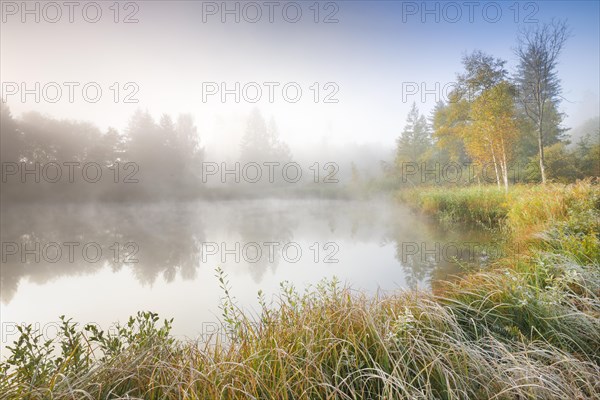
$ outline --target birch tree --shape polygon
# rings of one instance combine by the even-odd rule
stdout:
[[[515,52],[519,60],[516,79],[519,89],[519,99],[525,113],[534,123],[537,134],[540,170],[542,183],[546,184],[546,177],[544,155],[544,143],[547,132],[546,122],[548,105],[552,103],[556,105],[560,100],[561,88],[559,79],[557,75],[557,67],[560,54],[569,35],[568,27],[564,21],[553,21],[531,29],[525,29],[520,32],[518,39],[518,45]]]

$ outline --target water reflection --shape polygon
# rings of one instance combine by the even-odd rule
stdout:
[[[187,279],[194,278],[198,265],[199,242],[203,240],[204,231],[200,213],[186,211],[187,205],[145,205],[135,206],[119,205],[109,206],[77,205],[57,206],[33,205],[3,207],[1,235],[2,246],[1,293],[2,301],[6,303],[15,295],[20,281],[25,278],[35,283],[42,284],[60,277],[95,273],[108,266],[114,273],[124,268],[129,268],[141,284],[152,284],[160,274],[168,281],[172,281],[178,272]]]
[[[376,276],[378,285],[385,286],[390,273],[397,283],[399,272],[406,287],[425,286],[459,271],[455,258],[478,263],[488,257],[482,247],[492,238],[484,232],[460,228],[446,229],[411,212],[405,208],[382,200],[367,202],[330,200],[310,201],[259,200],[255,201],[158,203],[133,205],[12,205],[2,208],[1,240],[2,244],[1,285],[1,301],[8,305],[24,280],[42,285],[61,277],[73,277],[97,273],[106,267],[115,273],[127,268],[140,285],[152,285],[160,275],[165,282],[173,282],[178,275],[184,280],[196,280],[200,269],[213,270],[217,264],[244,275],[255,284],[260,284],[266,273],[293,280],[296,269],[311,271],[307,279],[328,268],[352,285],[361,286],[363,282],[354,281],[357,271],[370,270],[376,262],[384,275]],[[297,261],[284,251],[285,244],[291,244],[303,254]],[[394,258],[389,258],[377,249],[393,247]],[[283,263],[291,268],[277,272]],[[211,284],[215,282],[198,282],[199,286]]]

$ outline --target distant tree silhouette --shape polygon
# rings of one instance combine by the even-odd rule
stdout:
[[[273,161],[286,162],[291,160],[291,153],[287,144],[280,140],[279,135],[274,119],[271,119],[268,126],[258,109],[254,109],[248,118],[246,126],[246,130],[241,142],[241,153],[240,160],[243,162],[258,162]]]
[[[20,160],[24,153],[24,147],[25,145],[21,134],[18,130],[17,124],[11,114],[9,107],[0,101],[0,162],[16,162]]]

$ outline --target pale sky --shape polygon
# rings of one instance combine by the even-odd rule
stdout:
[[[268,2],[238,3],[240,22],[235,22],[235,14],[222,14],[222,2],[164,1],[121,2],[116,24],[113,2],[77,2],[73,12],[74,23],[69,22],[69,8],[59,1],[60,19],[56,9],[39,2],[26,2],[31,11],[38,7],[40,22],[35,21],[36,13],[23,15],[22,2],[2,1],[0,76],[3,86],[3,95],[15,116],[27,111],[38,111],[57,117],[92,121],[104,130],[109,126],[122,130],[136,108],[148,109],[157,119],[163,113],[189,112],[194,115],[204,144],[236,147],[245,116],[256,105],[266,117],[274,116],[283,139],[293,146],[322,142],[323,138],[332,143],[378,143],[391,147],[402,128],[411,103],[415,100],[422,112],[428,115],[441,92],[435,93],[436,81],[441,89],[454,81],[463,54],[478,49],[507,60],[509,71],[514,69],[517,60],[513,54],[518,28],[531,19],[547,22],[554,18],[566,18],[573,32],[560,59],[559,72],[566,100],[561,109],[568,114],[565,125],[572,128],[599,113],[599,28],[600,14],[598,1],[506,2],[474,2],[471,10],[462,2],[429,2],[425,11],[422,2],[359,1],[319,2],[316,24],[314,2],[273,2],[273,22],[269,21]],[[225,83],[227,88],[257,82],[263,93],[258,104],[243,99],[238,104],[230,94],[222,104],[219,93],[203,100],[203,83]],[[22,102],[21,93],[6,94],[14,89],[13,82],[31,89],[56,81],[63,95],[56,103],[50,103],[56,92],[51,83],[38,103],[31,93]],[[100,99],[96,104],[84,100],[81,87],[93,81],[103,90]],[[421,94],[402,96],[407,83],[431,90],[422,102]],[[290,99],[299,85],[303,93],[297,103],[285,100],[282,87],[287,83]],[[69,88],[63,82],[75,82],[73,103],[69,101]],[[263,82],[273,82],[273,103],[269,102],[269,88]],[[256,4],[263,13],[256,24],[249,21],[256,16]],[[122,102],[127,94],[140,101],[136,104]],[[96,23],[88,22],[96,18],[96,3],[103,12]],[[139,22],[123,23],[123,19],[130,14]],[[297,22],[292,23],[298,7],[303,11]],[[322,102],[329,93],[338,103]],[[246,94],[253,98],[256,94],[251,84]],[[120,99],[116,104],[113,98],[118,86]],[[317,86],[319,90],[319,102],[313,101]],[[338,23],[323,23],[327,16]],[[226,7],[235,8],[237,2],[228,2]],[[94,96],[94,86],[87,93]]]

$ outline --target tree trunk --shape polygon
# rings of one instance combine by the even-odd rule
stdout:
[[[543,136],[543,124],[544,106],[544,102],[541,102],[541,104],[539,107],[538,130],[538,139],[539,155],[540,173],[541,171],[542,184],[546,185],[546,179],[544,159]]]
[[[502,153],[502,163],[501,165],[503,173],[503,180],[505,188],[505,192],[508,193],[508,167],[507,163],[506,150],[503,137],[501,137]]]
[[[491,147],[491,150],[493,162],[495,170],[497,185],[499,188],[500,186],[500,177],[498,169],[498,165],[493,149],[493,147]]]
[[[544,154],[543,143],[542,138],[543,138],[542,134],[542,130],[541,125],[538,132],[538,139],[539,155],[540,173],[541,171],[542,184],[546,184],[546,179],[544,161]]]

